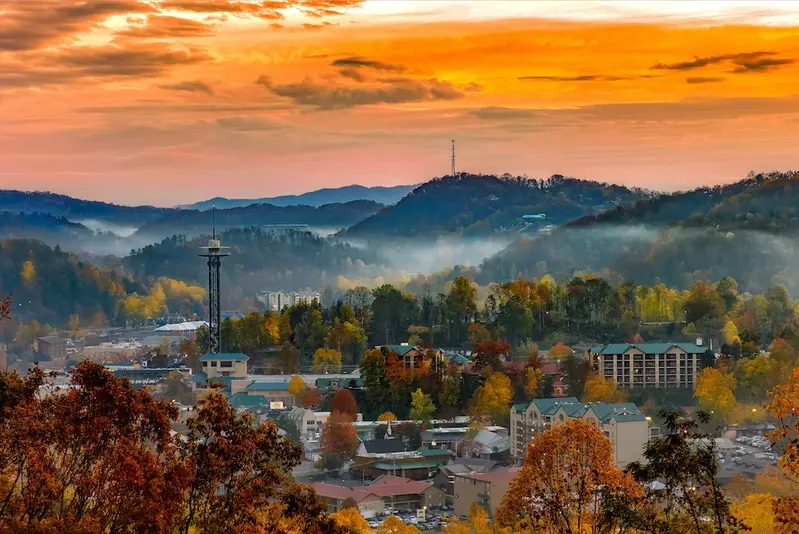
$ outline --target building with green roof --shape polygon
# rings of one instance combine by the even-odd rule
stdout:
[[[709,348],[693,343],[617,343],[589,348],[588,356],[595,371],[606,378],[617,382],[621,388],[644,389],[648,388],[659,389],[694,388],[699,368],[699,359]]]
[[[595,423],[613,443],[613,452],[616,463],[622,467],[634,461],[642,460],[644,447],[651,434],[657,432],[657,428],[650,428],[650,422],[634,403],[604,403],[598,402],[584,403],[573,397],[535,399],[530,404],[515,404],[510,409],[510,438],[511,456],[519,463],[523,462],[529,442],[538,434],[573,419],[586,419]]]

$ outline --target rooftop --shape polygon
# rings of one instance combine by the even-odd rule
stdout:
[[[202,326],[208,326],[208,323],[204,321],[190,321],[186,322],[169,324],[164,325],[155,329],[156,332],[176,332],[195,331]]]
[[[266,381],[254,381],[245,388],[249,391],[288,391],[289,387],[289,381],[282,382]]]
[[[677,343],[665,342],[663,343],[637,343],[633,344],[627,343],[614,343],[602,346],[590,347],[590,352],[598,354],[622,354],[631,349],[637,349],[646,354],[662,354],[676,347],[689,354],[700,354],[706,352],[709,348],[691,343]]]
[[[200,359],[202,361],[217,361],[222,360],[241,361],[245,361],[249,360],[249,357],[242,353],[222,353],[214,354],[211,353],[203,355]]]

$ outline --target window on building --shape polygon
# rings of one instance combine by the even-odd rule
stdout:
[[[230,368],[233,366],[233,362],[231,361],[221,361],[220,363],[220,367],[226,368]]]
[[[217,363],[219,362],[216,361],[211,361],[210,364],[211,367],[217,367]]]
[[[203,361],[202,363],[202,367],[208,367],[208,363],[207,361]]]

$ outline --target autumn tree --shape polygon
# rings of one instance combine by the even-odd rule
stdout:
[[[774,526],[775,519],[773,511],[774,503],[774,497],[767,494],[752,494],[732,503],[731,510],[732,515],[746,528],[748,533],[753,534],[773,534],[775,531]]]
[[[421,534],[421,531],[417,528],[411,525],[407,525],[403,520],[393,515],[389,515],[375,530],[375,534]]]
[[[790,380],[785,384],[777,387],[772,393],[768,409],[777,421],[777,427],[768,436],[774,446],[779,447],[782,452],[778,464],[784,475],[795,485],[799,482],[799,420],[796,416],[799,411],[799,368],[795,368]],[[775,516],[776,532],[792,532],[799,523],[799,495],[783,496],[774,500],[773,508]]]
[[[384,412],[378,416],[377,421],[380,422],[390,422],[397,421],[397,418],[395,414],[389,411],[385,411],[387,412]]]
[[[322,374],[329,373],[338,373],[341,371],[342,363],[342,356],[340,352],[334,349],[320,348],[314,352],[312,364],[313,372]]]
[[[560,361],[574,354],[573,349],[559,341],[548,351],[548,359],[556,361]]]
[[[336,524],[350,534],[372,534],[372,531],[367,522],[361,514],[357,507],[344,508],[330,515],[330,517]]]
[[[492,340],[488,340],[478,344],[475,348],[472,359],[473,367],[480,372],[485,374],[500,371],[503,361],[508,361],[512,355],[512,349],[511,345],[500,341]]]
[[[429,423],[436,409],[430,395],[423,392],[421,388],[417,388],[417,390],[411,394],[411,405],[410,418],[418,424],[424,427]]]
[[[593,372],[586,381],[583,392],[582,402],[586,403],[591,402],[620,403],[626,402],[627,397],[625,392],[619,388],[617,383],[613,379],[608,379],[601,375]]]
[[[694,394],[703,410],[708,411],[716,417],[723,420],[730,416],[737,403],[733,391],[737,384],[735,377],[726,368],[714,368],[710,367],[701,371],[697,377],[697,382]]]
[[[333,396],[330,403],[330,411],[334,413],[339,412],[345,414],[354,419],[358,412],[358,409],[356,401],[352,393],[347,389],[341,387]]]
[[[302,377],[298,375],[294,375],[291,379],[288,384],[288,392],[295,397],[298,396],[305,391],[306,387],[305,383]]]
[[[280,436],[276,425],[271,421],[259,426],[254,425],[250,414],[239,415],[221,393],[211,392],[200,404],[196,416],[189,420],[187,437],[181,444],[182,457],[189,468],[189,489],[182,511],[181,531],[187,534],[194,528],[204,532],[269,532],[284,531],[290,525],[307,532],[341,531],[325,513],[326,507],[309,487],[294,484],[289,477],[291,469],[299,464],[302,452],[301,447]]]
[[[530,366],[532,367],[527,367],[525,379],[525,386],[524,391],[527,396],[531,398],[534,398],[540,394],[543,389],[544,383],[544,377],[541,369]]]
[[[606,504],[616,500],[640,498],[644,490],[629,475],[621,472],[614,462],[611,442],[595,425],[584,419],[573,419],[538,435],[529,446],[524,465],[510,486],[495,517],[499,525],[517,530],[546,527],[549,532],[569,534],[583,533],[616,532],[607,524],[618,526],[623,518],[614,518],[605,509]]]
[[[188,481],[186,465],[180,461],[170,434],[170,419],[177,416],[176,409],[166,402],[153,399],[147,390],[137,390],[126,380],[116,379],[111,372],[98,364],[82,361],[70,374],[72,386],[66,393],[41,397],[30,394],[36,382],[42,384],[43,376],[34,374],[32,379],[18,379],[11,372],[0,375],[0,389],[3,393],[3,418],[0,430],[0,500],[0,530],[14,532],[102,532],[106,531],[173,532],[178,526]]]
[[[509,417],[509,408],[513,395],[510,379],[505,375],[501,373],[493,373],[486,380],[484,385],[476,389],[472,398],[470,405],[470,417],[484,421],[489,419],[496,424],[503,424]]]
[[[318,389],[308,389],[304,391],[300,399],[300,404],[303,408],[310,409],[315,409],[321,406],[323,400],[321,394]]]
[[[358,446],[359,440],[354,426],[352,417],[346,413],[338,412],[333,412],[328,418],[322,433],[320,446],[326,455],[338,457],[339,461],[351,458]]]

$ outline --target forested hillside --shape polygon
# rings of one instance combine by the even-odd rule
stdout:
[[[8,212],[39,213],[48,213],[56,217],[65,217],[71,220],[91,219],[128,225],[136,225],[159,218],[173,210],[166,208],[160,208],[149,206],[124,206],[102,202],[85,200],[48,192],[29,192],[13,190],[0,190],[0,211]]]
[[[283,207],[266,204],[261,204],[215,211],[215,221],[218,229],[237,228],[275,224],[306,224],[315,228],[327,228],[336,230],[356,223],[379,211],[382,205],[366,200],[358,200],[350,202],[337,204],[328,204],[318,207],[303,205],[296,205]],[[159,219],[140,227],[134,237],[155,237],[159,239],[176,232],[194,236],[210,230],[212,222],[210,213],[206,211],[190,210],[177,210]]]
[[[247,228],[227,230],[218,235],[224,245],[230,247],[231,257],[224,260],[222,269],[223,305],[232,306],[262,290],[289,290],[311,287],[316,289],[335,284],[337,274],[367,272],[367,265],[378,263],[378,257],[373,251],[360,249],[326,239],[308,231]],[[205,246],[210,236],[205,234],[189,240],[185,235],[175,236],[131,252],[121,263],[125,273],[144,282],[165,276],[204,286],[207,285],[207,265],[197,256],[199,247]]]
[[[500,281],[522,276],[541,276],[546,273],[559,277],[571,276],[575,271],[605,273],[609,276],[646,283],[662,282],[677,287],[686,287],[696,280],[712,280],[727,276],[734,276],[746,291],[762,291],[777,283],[785,284],[792,292],[798,288],[799,270],[797,266],[796,238],[791,231],[799,227],[796,205],[799,201],[799,173],[776,173],[749,177],[735,184],[646,199],[631,207],[614,209],[596,216],[585,217],[558,229],[549,236],[536,239],[522,238],[482,264],[481,280]]]
[[[622,204],[632,203],[649,195],[642,191],[611,184],[554,176],[547,180],[526,179],[522,177],[460,174],[432,180],[418,187],[395,205],[384,208],[377,214],[353,226],[343,234],[348,237],[376,239],[384,237],[429,237],[453,234],[468,236],[484,236],[500,230],[519,226],[519,221],[523,215],[543,213],[547,224],[562,224],[580,217]]]
[[[0,244],[0,293],[13,295],[13,313],[16,318],[22,320],[36,319],[39,323],[65,324],[69,315],[77,314],[88,319],[98,313],[105,318],[114,318],[118,312],[119,301],[127,292],[136,290],[138,286],[130,280],[117,276],[112,270],[102,270],[91,264],[81,261],[75,256],[61,251],[59,247],[51,248],[39,241],[25,240],[3,240]]]

